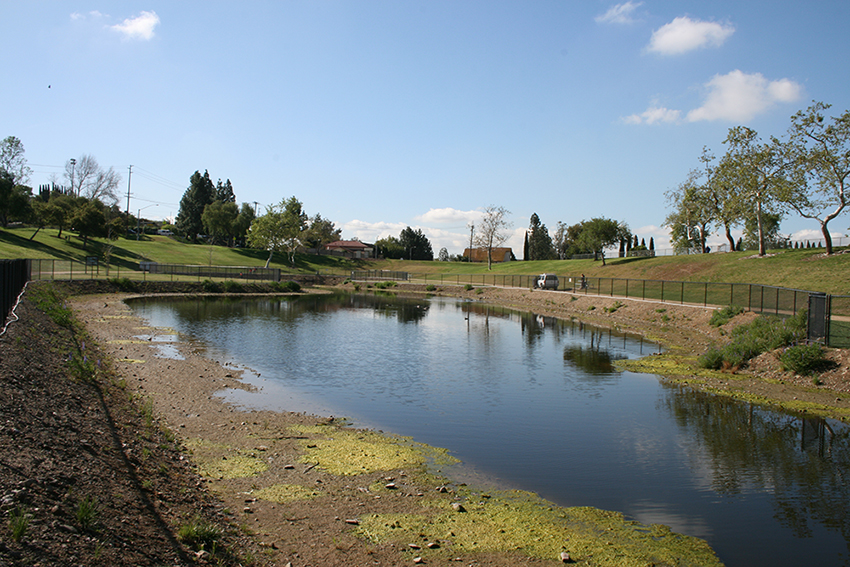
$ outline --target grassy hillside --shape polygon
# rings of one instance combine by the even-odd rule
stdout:
[[[599,261],[587,260],[517,262],[494,264],[491,273],[514,275],[550,272],[560,275],[641,279],[738,283],[755,283],[838,294],[850,294],[850,253],[823,257],[820,250],[776,250],[774,255],[763,258],[754,257],[752,252],[645,258],[609,259],[604,267]],[[167,236],[150,236],[140,241],[120,239],[112,243],[110,264],[123,270],[137,269],[139,261],[196,265],[264,266],[268,253],[256,250],[185,244]],[[89,255],[95,255],[104,260],[109,243],[102,239],[90,239],[88,249],[83,249],[82,240],[66,231],[59,239],[56,230],[41,230],[31,242],[35,229],[18,228],[0,231],[0,258],[51,258],[82,261]],[[353,269],[377,269],[405,271],[418,274],[468,274],[487,273],[487,264],[390,260],[378,261],[355,261],[327,256],[298,255],[294,271],[284,256],[276,254],[271,266],[285,270],[306,273],[345,273]]]

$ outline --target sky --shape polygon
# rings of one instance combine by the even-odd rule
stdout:
[[[552,233],[560,220],[568,225],[599,216],[626,222],[634,233],[661,249],[669,246],[666,193],[685,181],[706,146],[720,158],[729,128],[744,124],[766,138],[785,135],[792,115],[818,100],[832,105],[834,116],[850,108],[849,39],[850,3],[845,0],[653,1],[349,0],[205,2],[152,0],[95,2],[30,0],[2,3],[4,88],[0,89],[0,137],[17,136],[24,145],[34,187],[62,177],[67,160],[87,154],[121,174],[119,205],[147,219],[174,218],[192,173],[208,171],[213,181],[230,179],[239,203],[256,203],[259,211],[295,195],[309,216],[319,213],[342,229],[342,238],[369,241],[398,234],[407,226],[423,230],[434,250],[460,254],[469,242],[468,224],[477,222],[488,205],[506,208],[512,226],[507,244],[521,258],[523,235],[534,212]],[[788,214],[780,231],[796,238],[818,238],[818,223]],[[829,225],[836,236],[848,234],[850,215],[845,214]]]

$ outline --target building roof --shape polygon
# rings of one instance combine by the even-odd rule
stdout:
[[[325,245],[325,248],[332,248],[352,250],[366,250],[372,247],[368,245],[356,240],[347,241],[339,240]]]

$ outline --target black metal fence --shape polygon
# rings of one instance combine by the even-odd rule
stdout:
[[[26,260],[0,260],[0,314],[2,314],[2,320],[0,323],[5,323],[6,318],[14,306],[21,291],[29,280],[29,275],[28,264]]]
[[[409,272],[381,270],[353,270],[350,276],[352,280],[367,281],[373,280],[396,281],[408,281],[410,277]]]
[[[583,276],[559,275],[558,291],[568,291],[573,293],[658,301],[667,303],[719,307],[730,305],[738,306],[754,312],[782,316],[789,316],[809,307],[809,296],[820,295],[826,297],[822,339],[827,345],[842,348],[850,348],[850,296],[819,294],[815,292],[757,284],[697,282],[588,277]],[[454,274],[450,275],[418,275],[412,277],[419,281],[444,285],[482,285],[529,288],[533,287],[537,276],[490,274]]]
[[[276,268],[250,267],[226,266],[200,266],[146,262],[141,262],[140,267],[143,273],[185,276],[196,278],[216,278],[233,280],[280,281],[281,277],[281,270]]]

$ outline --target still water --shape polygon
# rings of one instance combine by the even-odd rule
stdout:
[[[616,371],[613,361],[651,355],[659,348],[637,337],[552,318],[447,298],[400,298],[390,295],[338,295],[234,300],[144,300],[131,304],[138,314],[155,326],[170,327],[205,342],[214,358],[251,368],[244,380],[260,388],[259,393],[225,392],[226,399],[245,408],[288,410],[348,417],[354,424],[414,437],[418,441],[449,449],[466,467],[456,474],[532,491],[563,506],[589,506],[619,511],[643,523],[664,523],[677,531],[706,539],[728,566],[850,565],[850,487],[850,428],[838,421],[803,419],[665,384],[655,376]]]

